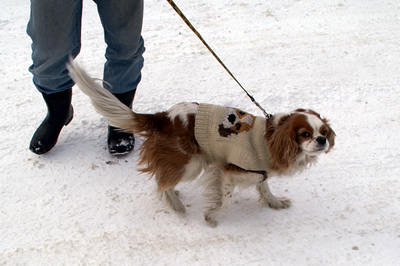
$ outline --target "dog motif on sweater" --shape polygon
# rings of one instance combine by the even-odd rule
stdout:
[[[254,116],[236,108],[231,108],[229,107],[225,109],[225,112],[222,118],[222,122],[219,126],[219,130],[220,136],[225,137],[229,137],[232,133],[237,135],[242,132],[246,132],[252,129],[254,122],[255,118]]]

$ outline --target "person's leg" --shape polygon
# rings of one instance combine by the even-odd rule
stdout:
[[[143,16],[143,0],[117,0],[113,1],[103,0],[97,0],[98,10],[104,30],[104,35],[107,48],[105,56],[107,60],[104,67],[104,86],[118,98],[124,104],[131,108],[136,89],[141,79],[141,70],[143,66],[144,41],[141,35]],[[121,132],[112,127],[109,127],[108,140],[108,144],[109,152],[113,154],[125,154],[133,149],[134,139],[132,134]]]
[[[31,140],[29,148],[32,152],[40,155],[46,153],[52,149],[56,144],[60,133],[63,127],[69,124],[73,117],[73,108],[71,104],[72,93],[72,89],[68,89],[57,93],[49,94],[42,93],[43,97],[45,101],[47,108],[47,114],[45,118],[35,132]]]
[[[111,87],[106,84],[104,85],[114,94],[121,94],[135,89],[139,83],[141,78],[141,71],[143,64],[144,41],[141,35],[143,16],[143,0],[116,0],[112,1],[106,0],[97,0],[98,10],[104,30],[104,36],[107,47],[105,55],[107,60],[104,69],[104,80],[111,84]]]
[[[71,105],[72,87],[74,84],[68,73],[66,66],[70,56],[75,58],[80,51],[81,43],[80,38],[81,32],[82,0],[31,0],[31,10],[30,19],[27,28],[27,32],[32,40],[32,58],[33,64],[29,67],[29,71],[33,74],[33,82],[36,87],[42,94],[48,109],[46,117],[36,131],[32,138],[29,149],[36,154],[42,154],[51,150],[56,143],[61,130],[65,124],[66,125],[72,120],[73,114],[73,109]]]

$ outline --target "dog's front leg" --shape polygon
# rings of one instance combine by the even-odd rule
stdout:
[[[257,188],[259,192],[260,196],[260,201],[261,201],[271,208],[276,209],[280,209],[287,208],[291,206],[291,200],[285,197],[276,197],[271,193],[267,180],[263,180],[265,181],[258,183]]]

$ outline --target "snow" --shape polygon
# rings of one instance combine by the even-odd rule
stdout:
[[[29,139],[46,114],[44,102],[34,87],[27,69],[30,64],[30,40],[25,31],[29,15],[29,0],[1,1],[0,22],[1,97],[0,124],[2,143],[0,150],[0,264],[5,265],[339,265],[400,265],[400,163],[400,142],[396,139],[400,131],[400,3],[394,0],[296,0],[266,1],[220,0],[192,1],[176,0],[177,4],[240,81],[269,113],[286,112],[299,107],[315,109],[329,119],[337,135],[335,150],[321,157],[318,165],[294,177],[271,179],[270,186],[275,195],[292,198],[293,207],[277,211],[262,207],[253,188],[235,191],[232,206],[218,217],[219,225],[213,230],[203,220],[202,188],[196,182],[183,184],[178,188],[188,210],[185,216],[179,216],[165,208],[155,196],[155,181],[137,171],[138,154],[132,154],[119,158],[110,156],[106,149],[106,133],[107,121],[95,112],[87,97],[76,88],[73,95],[75,118],[62,132],[57,145],[50,153],[39,157],[28,150]],[[142,79],[134,104],[134,110],[147,113],[162,111],[181,101],[207,102],[238,107],[258,115],[262,115],[202,44],[180,19],[166,1],[146,0],[143,34],[146,42],[145,65]],[[102,78],[105,45],[95,5],[92,1],[84,1],[83,48],[78,60],[93,77]]]

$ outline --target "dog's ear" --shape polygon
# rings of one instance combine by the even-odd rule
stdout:
[[[299,147],[296,141],[296,134],[295,130],[292,126],[290,116],[292,115],[288,115],[279,119],[281,120],[275,125],[273,129],[269,127],[268,132],[269,130],[268,145],[271,156],[272,168],[275,170],[284,172],[288,170],[295,162]]]

